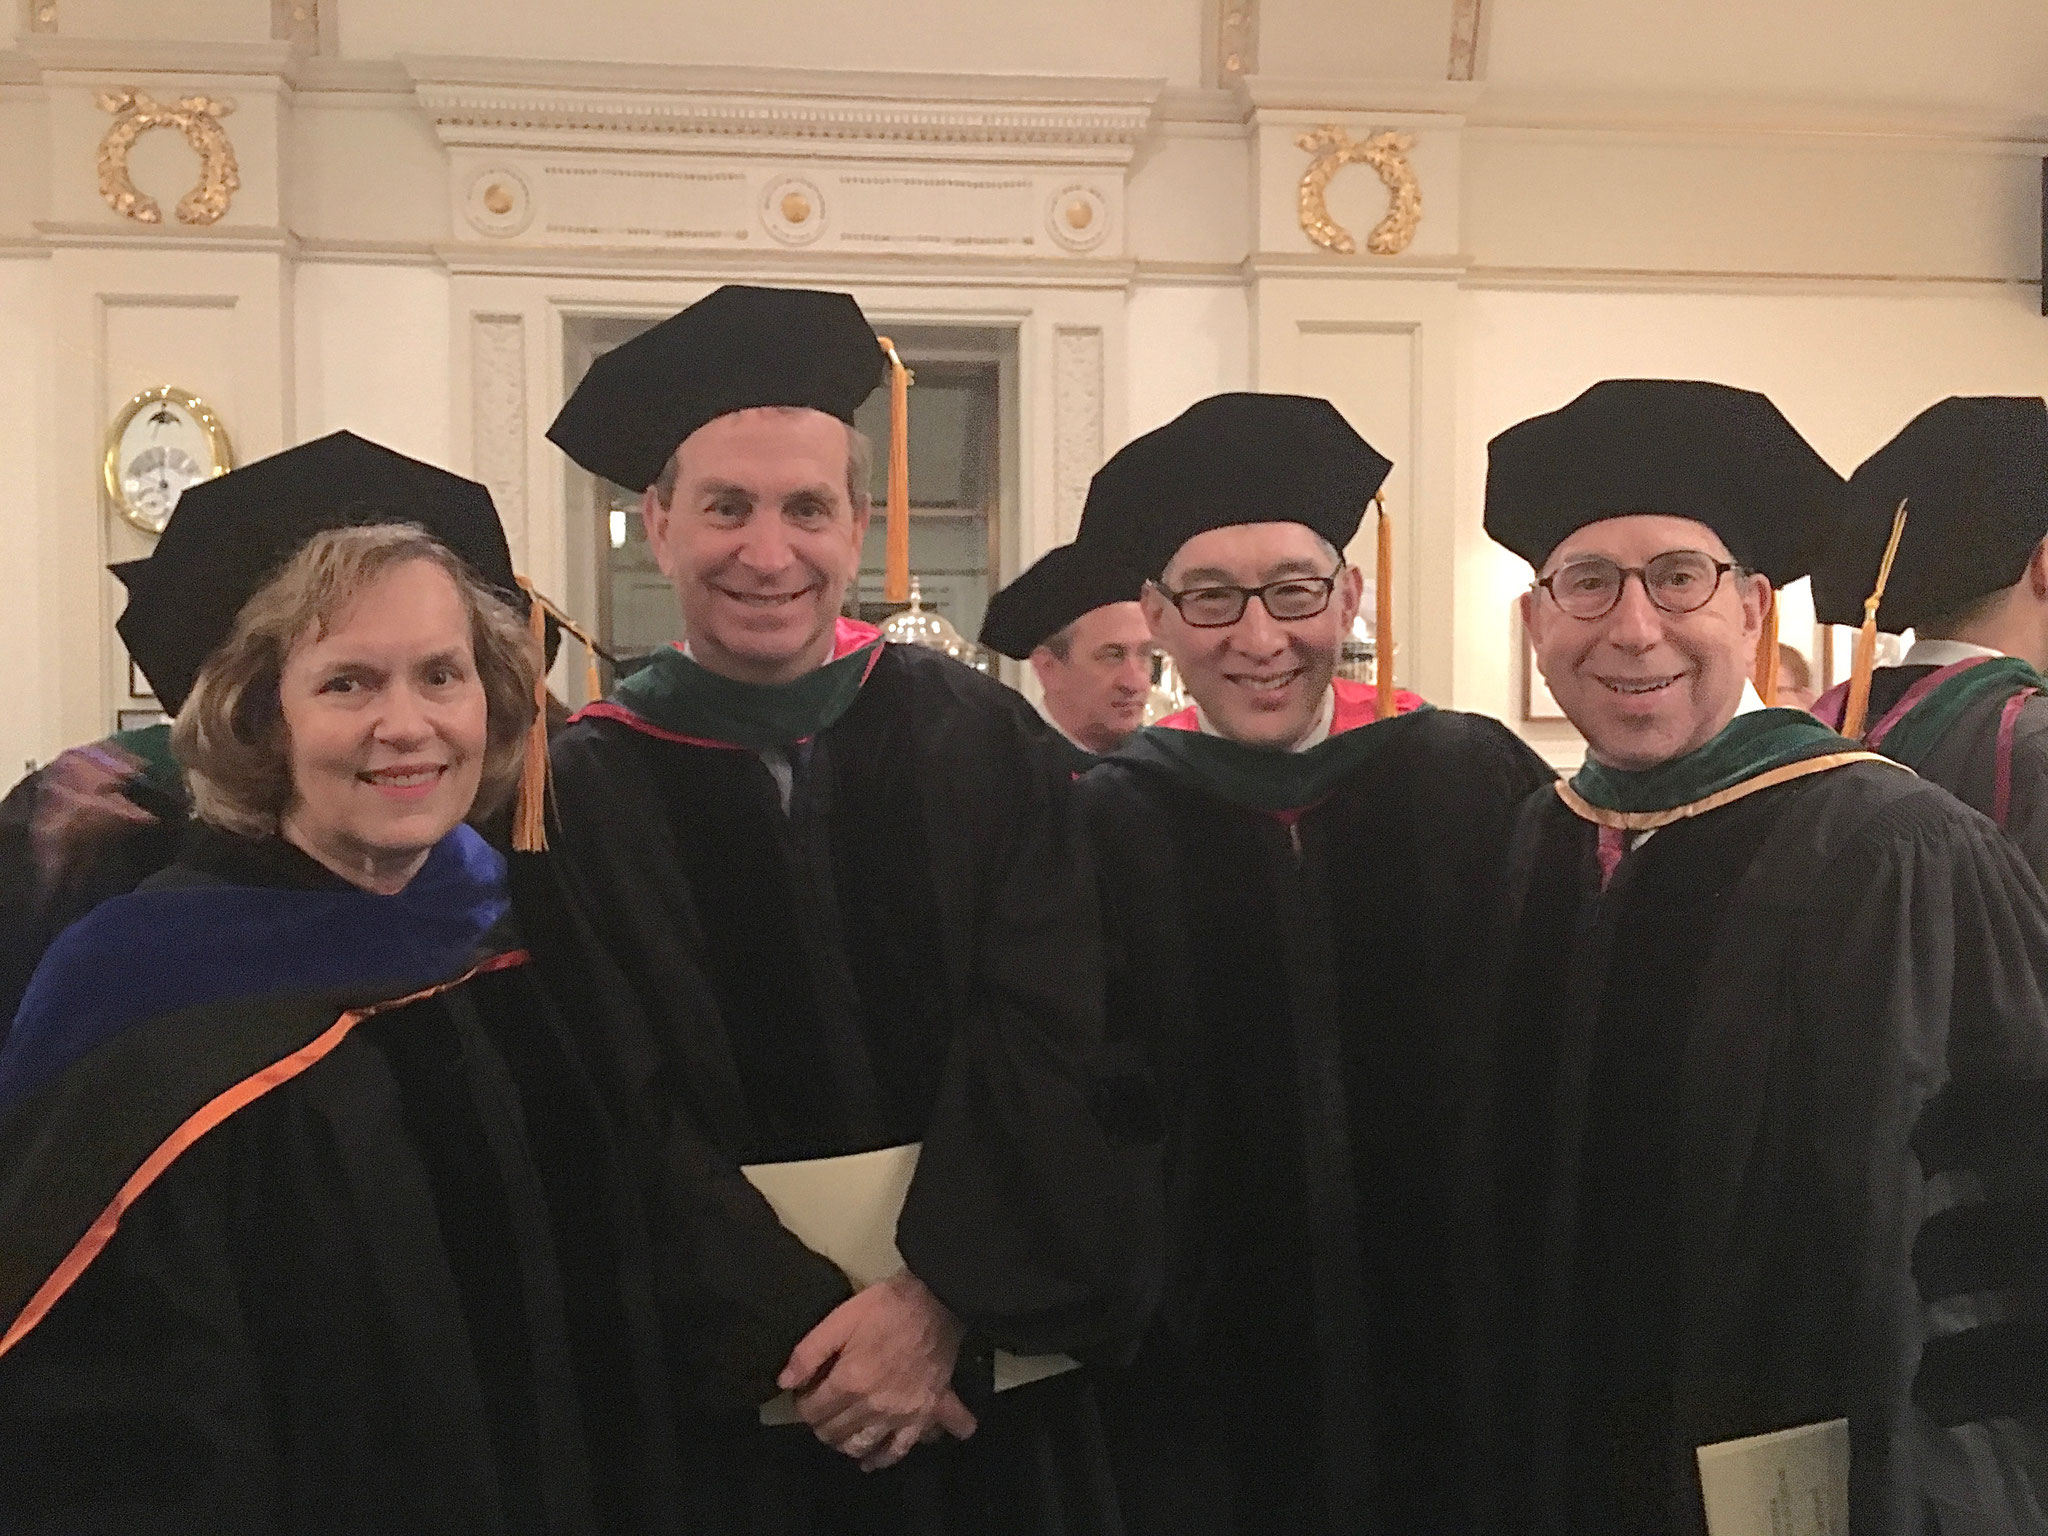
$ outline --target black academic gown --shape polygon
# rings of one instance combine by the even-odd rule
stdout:
[[[978,1398],[974,1362],[991,1344],[1022,1353],[1113,1349],[1135,1330],[1149,1273],[1144,1221],[1121,1161],[1144,1141],[1143,1113],[1098,1073],[1100,986],[1091,892],[1070,861],[1063,807],[1070,781],[1051,732],[1018,694],[955,662],[915,647],[885,645],[847,713],[791,753],[796,767],[788,812],[757,752],[663,738],[612,718],[584,718],[557,738],[552,757],[560,814],[551,855],[569,902],[557,932],[586,925],[609,962],[589,986],[627,1001],[602,1011],[616,1112],[636,1126],[658,1220],[700,1529],[756,1532],[1089,1532],[1115,1529],[1086,1372]],[[756,1418],[792,1348],[851,1292],[845,1276],[789,1233],[739,1172],[742,1165],[842,1155],[918,1140],[924,1148],[896,1235],[907,1265],[971,1328],[960,1385],[981,1421],[972,1440],[922,1446],[894,1469],[869,1476],[800,1427],[761,1428]]]
[[[2038,877],[2048,883],[2048,694],[2035,694],[2021,705],[2013,727],[2009,760],[2009,788],[2004,827]],[[1998,742],[2005,699],[1991,696],[1968,707],[1944,734],[1939,744],[1917,766],[1916,771],[1983,814],[1993,815],[1997,804]],[[1937,670],[1930,665],[1878,669],[1872,676],[1868,721],[1881,719],[1915,683]]]
[[[1859,1536],[2041,1530],[2042,1405],[2048,1394],[2048,1270],[2039,1236],[2048,1147],[2048,897],[1990,823],[1904,770],[1868,761],[1794,780],[1660,830],[1626,853],[1603,894],[1593,827],[1546,789],[1532,796],[1518,826],[1499,1085],[1505,1530],[1554,1536],[1700,1536],[1705,1525],[1694,1452],[1701,1445],[1846,1417],[1851,1438],[1850,1527]]]
[[[279,993],[138,1022],[9,1110],[0,1132],[0,1334],[33,1298],[56,1301],[0,1359],[0,1528],[12,1533],[416,1533],[420,1536],[563,1536],[682,1531],[645,1236],[591,1090],[522,953],[491,944],[474,974],[413,1001],[378,1005],[374,987],[311,998]],[[150,888],[221,883],[317,890],[334,877],[281,842],[249,843],[202,831]],[[109,1241],[95,1250],[87,1228],[132,1195]],[[313,1058],[266,1092],[265,1080]]]
[[[1476,1474],[1484,1367],[1485,1204],[1478,1160],[1485,1008],[1472,991],[1516,808],[1551,772],[1496,721],[1448,711],[1425,711],[1357,728],[1377,748],[1304,809],[1282,815],[1244,808],[1153,762],[1111,757],[1077,786],[1110,929],[1111,1025],[1140,1043],[1159,1080],[1166,1127],[1167,1280],[1157,1319],[1132,1367],[1105,1390],[1104,1409],[1126,1521],[1134,1535],[1451,1536],[1486,1529]]]

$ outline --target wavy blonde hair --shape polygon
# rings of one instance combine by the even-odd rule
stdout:
[[[403,564],[423,559],[448,573],[467,611],[476,667],[487,701],[487,739],[481,781],[470,819],[486,816],[504,802],[518,782],[526,732],[534,717],[538,660],[527,624],[505,598],[487,586],[446,546],[414,524],[380,524],[326,530],[314,536],[242,606],[230,637],[208,655],[172,728],[172,750],[187,772],[196,817],[224,830],[247,837],[273,836],[294,798],[287,729],[281,711],[279,683],[293,645],[310,632],[322,634],[376,579]]]

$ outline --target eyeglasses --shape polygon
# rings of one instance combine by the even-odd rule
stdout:
[[[1591,557],[1571,562],[1533,584],[1547,590],[1559,609],[1572,618],[1591,621],[1602,618],[1617,606],[1628,577],[1638,577],[1651,604],[1668,613],[1683,614],[1698,610],[1712,598],[1725,574],[1740,567],[1699,551],[1679,550],[1662,553],[1641,567],[1624,566],[1603,557]]]
[[[1327,577],[1289,577],[1254,587],[1227,585],[1203,586],[1176,592],[1155,581],[1152,585],[1175,606],[1184,621],[1193,627],[1212,628],[1232,626],[1242,619],[1252,598],[1257,598],[1273,619],[1283,621],[1306,619],[1322,613],[1330,603],[1336,581],[1346,567],[1342,560]]]

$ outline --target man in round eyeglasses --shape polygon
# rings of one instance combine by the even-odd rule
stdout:
[[[1094,477],[1076,546],[1116,551],[1197,703],[1128,742],[1079,781],[1077,799],[1104,899],[1112,1032],[1150,1065],[1164,1109],[1169,1260],[1156,1318],[1131,1368],[1105,1389],[1104,1420],[1124,1520],[1132,1536],[1411,1536],[1490,1529],[1475,1496],[1479,1404],[1473,1393],[1486,1223],[1471,1150],[1485,1007],[1470,990],[1516,807],[1549,771],[1497,722],[1401,699],[1405,712],[1376,719],[1373,689],[1332,678],[1339,644],[1359,607],[1360,575],[1340,555],[1390,467],[1325,400],[1242,393],[1211,398],[1122,450]]]
[[[2042,1409],[2048,1401],[2048,1278],[2036,1203],[2048,1177],[2048,897],[1987,820],[1797,710],[1764,708],[1747,680],[1771,588],[1805,574],[1839,507],[1843,483],[1764,396],[1715,384],[1632,379],[1600,383],[1558,411],[1518,424],[1490,444],[1486,530],[1536,569],[1522,612],[1547,684],[1588,743],[1586,766],[1524,807],[1509,878],[1498,1140],[1503,1530],[1558,1536],[1701,1536],[1725,1468],[1768,1487],[1800,1483],[1799,1462],[1847,1465],[1847,1482],[1794,1491],[1800,1509],[1847,1498],[1822,1524],[1866,1534],[2042,1530]],[[1762,1447],[1729,1444],[1784,1431]]]

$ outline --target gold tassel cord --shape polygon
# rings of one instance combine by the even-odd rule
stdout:
[[[547,681],[543,663],[545,655],[545,628],[548,606],[525,577],[519,577],[519,585],[529,596],[530,635],[537,672],[535,684],[535,715],[527,734],[524,757],[513,813],[512,845],[516,852],[537,852],[546,850],[545,813],[549,776],[547,728]]]
[[[1864,615],[1855,646],[1850,682],[1840,734],[1858,740],[1866,722],[1878,631],[1877,618],[1883,595],[1901,539],[1907,516],[1907,500],[1902,498],[1896,509],[1890,534],[1879,568],[1874,589],[1864,602]]]
[[[603,697],[604,691],[598,663],[601,659],[617,666],[617,658],[607,651],[556,604],[528,584],[522,583],[533,599],[558,626],[582,645],[586,654],[586,690],[588,699],[593,702]]]
[[[885,564],[883,598],[888,603],[907,602],[910,594],[908,421],[907,392],[915,378],[902,361],[892,340],[885,337],[878,341],[890,365],[890,421],[886,510]]]
[[[1393,669],[1394,640],[1393,617],[1393,532],[1384,496],[1376,491],[1374,500],[1377,511],[1374,664],[1376,688],[1376,718],[1383,720],[1394,716],[1396,709]]]
[[[1767,595],[1760,636],[1753,662],[1752,679],[1762,701],[1768,708],[1777,704],[1780,656],[1779,649],[1779,611],[1776,591],[1773,587]]]

